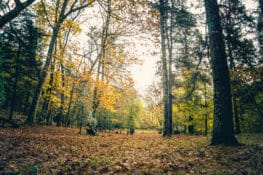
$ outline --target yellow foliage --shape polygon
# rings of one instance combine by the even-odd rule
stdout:
[[[100,104],[100,106],[98,107],[114,112],[115,110],[114,106],[115,108],[116,101],[119,96],[119,94],[115,88],[110,85],[109,85],[102,81],[96,81],[94,87],[90,89],[90,92],[93,93],[95,87],[97,88],[97,92]]]
[[[82,31],[80,27],[80,26],[77,21],[74,21],[70,19],[66,19],[68,20],[65,20],[62,26],[62,28],[67,29],[71,28],[69,29],[71,29],[71,33],[74,34],[80,33]]]

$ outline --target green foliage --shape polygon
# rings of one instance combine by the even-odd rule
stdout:
[[[196,24],[196,19],[192,13],[184,8],[179,8],[181,9],[176,9],[171,12],[175,17],[175,22],[177,26],[178,24],[178,26],[183,28],[190,29],[190,28],[195,26]]]
[[[127,122],[128,127],[130,130],[130,134],[133,134],[134,133],[134,129],[136,126],[136,121],[137,121],[141,111],[142,111],[142,105],[140,101],[135,99],[136,100],[131,101],[131,103],[128,109],[128,124]]]
[[[175,30],[176,35],[175,40],[179,54],[175,54],[174,58],[175,66],[175,73],[173,92],[173,113],[174,129],[176,133],[181,132],[187,132],[199,134],[207,134],[207,132],[211,132],[212,126],[212,117],[213,109],[212,98],[211,75],[209,75],[208,58],[206,47],[206,42],[202,32],[196,29],[196,19],[185,6],[182,6],[181,13],[177,15],[180,20],[176,20],[174,24],[178,26]]]
[[[262,126],[263,122],[263,115],[262,111],[263,107],[263,99],[262,86],[255,82],[251,84],[243,84],[243,86],[239,88],[238,95],[239,93],[238,104],[241,121],[240,123],[242,132],[263,132]]]
[[[10,24],[11,27],[8,26],[4,28],[2,33],[0,34],[1,46],[1,59],[3,59],[1,73],[2,82],[1,80],[0,91],[3,95],[2,89],[4,88],[5,99],[0,99],[3,103],[3,108],[11,107],[12,109],[26,114],[28,111],[28,106],[30,106],[30,101],[34,91],[34,88],[38,79],[38,75],[40,68],[41,63],[36,53],[39,48],[38,40],[40,36],[36,27],[34,26],[32,16],[26,11]]]

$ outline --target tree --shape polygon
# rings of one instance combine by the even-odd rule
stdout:
[[[263,0],[258,0],[259,6],[259,13],[258,17],[257,32],[258,32],[257,35],[258,35],[259,47],[260,57],[259,61],[262,65],[263,61]]]
[[[167,137],[171,136],[173,131],[172,130],[172,108],[170,95],[170,91],[169,86],[170,88],[169,82],[170,84],[169,77],[168,65],[167,56],[167,47],[166,42],[167,24],[168,14],[167,10],[168,6],[168,1],[166,0],[160,0],[159,2],[160,22],[161,42],[161,52],[162,72],[162,76],[163,90],[164,118],[164,125],[163,136]]]
[[[161,85],[157,84],[158,83],[154,83],[150,85],[149,86],[147,89],[147,94],[144,95],[144,100],[143,100],[147,107],[146,108],[149,113],[147,114],[153,117],[151,118],[156,121],[155,123],[155,127],[157,127],[161,132],[163,125],[163,105],[162,90]]]
[[[3,79],[3,74],[2,76],[3,72],[2,69],[3,59],[1,55],[0,58],[0,71],[1,69],[0,74],[0,107],[5,100],[4,86]],[[0,50],[1,53],[3,51],[1,50]]]
[[[8,109],[9,113],[9,119],[12,120],[15,111],[27,114],[28,110],[27,106],[29,105],[31,99],[30,97],[35,86],[35,82],[38,78],[37,76],[41,65],[36,55],[37,50],[40,49],[41,45],[39,41],[40,35],[38,28],[34,25],[31,13],[25,12],[26,13],[21,13],[21,15],[10,23],[11,24],[5,27],[1,36],[1,56],[4,60],[3,61],[3,81],[5,85],[6,99],[3,108]],[[36,74],[32,74],[33,71]]]
[[[15,7],[7,13],[0,17],[0,28],[1,30],[3,26],[15,18],[26,8],[32,4],[35,0],[28,0],[24,2],[22,2],[19,0],[14,0],[15,4]],[[0,3],[3,3],[2,0]]]
[[[56,1],[56,11],[58,16],[54,16],[53,23],[54,24],[50,24],[52,28],[52,33],[47,54],[45,63],[42,71],[40,77],[32,103],[29,115],[28,114],[27,123],[32,126],[35,122],[36,115],[39,102],[42,91],[43,86],[48,74],[50,65],[53,58],[53,54],[55,46],[59,33],[59,32],[64,21],[71,15],[75,13],[79,13],[85,8],[89,6],[93,1],[79,1],[75,0],[72,2],[67,1],[69,0],[64,0],[60,5],[60,1]],[[43,1],[42,2],[43,6],[42,7],[46,14],[46,12],[45,5]],[[50,20],[47,21],[51,22]]]
[[[96,81],[100,81],[101,80],[103,84],[104,83],[105,75],[105,64],[107,60],[106,59],[106,49],[108,42],[110,33],[109,29],[111,21],[112,15],[112,2],[111,0],[107,0],[104,8],[106,13],[106,16],[104,20],[102,21],[106,21],[103,23],[101,35],[100,50],[98,56],[98,64]],[[100,94],[98,94],[98,88],[99,87],[95,86],[93,94],[93,110],[92,114],[95,119],[96,115],[97,109],[99,106],[100,101],[99,98]]]
[[[129,104],[128,113],[128,133],[131,134],[131,135],[135,133],[135,121],[142,109],[142,104],[139,102],[141,101],[135,100],[134,99],[128,103],[131,103]]]
[[[246,8],[240,0],[231,1],[225,0],[220,3],[222,3],[221,12],[223,33],[225,34],[225,38],[226,52],[230,70],[231,78],[233,109],[235,125],[235,133],[241,133],[240,126],[240,116],[238,106],[238,102],[237,104],[239,94],[237,94],[238,88],[243,88],[238,85],[239,77],[234,75],[236,70],[236,67],[240,65],[244,65],[252,68],[255,63],[255,58],[257,58],[253,43],[253,41],[246,36],[250,34],[253,26],[253,19],[251,15],[247,15]]]
[[[230,79],[224,42],[221,23],[221,19],[219,15],[219,9],[218,5],[217,0],[204,0],[205,6],[207,23],[208,27],[210,47],[212,71],[214,88],[214,120],[212,141],[211,144],[214,145],[222,144],[229,145],[238,145],[238,141],[236,139],[234,135],[233,122],[232,101]]]

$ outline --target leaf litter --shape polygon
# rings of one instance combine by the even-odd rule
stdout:
[[[4,128],[0,128],[0,174],[210,174],[263,174],[263,152],[262,141],[249,142],[250,138],[254,139],[253,135],[239,136],[239,140],[243,141],[248,140],[247,145],[237,147],[215,146],[209,146],[210,137],[202,136],[176,135],[169,138],[164,138],[156,132],[148,132],[138,133],[131,135],[108,133],[101,133],[95,137],[83,135],[78,135],[78,128],[68,128],[39,126],[40,127],[28,127],[16,129]]]

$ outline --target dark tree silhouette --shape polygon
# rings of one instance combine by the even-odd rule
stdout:
[[[209,36],[211,56],[212,72],[214,87],[214,123],[213,130],[212,145],[224,144],[227,145],[238,145],[238,141],[236,139],[234,135],[233,123],[232,100],[229,72],[227,64],[227,59],[223,37],[222,31],[221,20],[219,13],[219,9],[218,5],[217,0],[204,0],[205,4],[206,14]]]
[[[14,0],[15,4],[15,8],[14,8],[4,15],[0,17],[0,29],[6,24],[18,16],[21,12],[22,11],[33,3],[36,0],[28,0],[22,3],[20,0]]]

